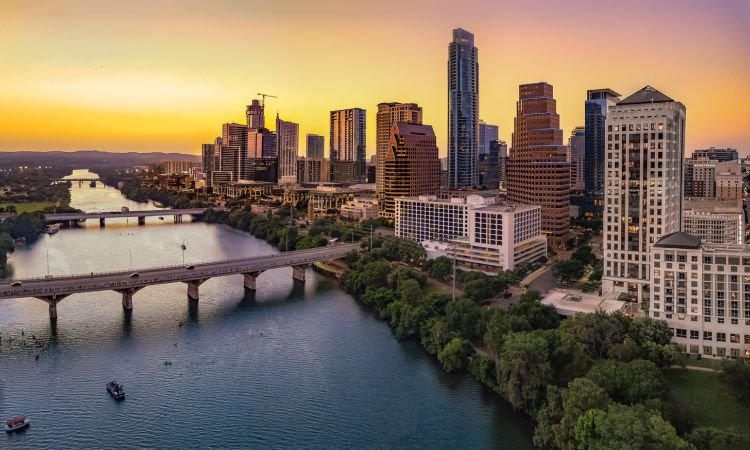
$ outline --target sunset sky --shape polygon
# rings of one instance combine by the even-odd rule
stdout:
[[[222,122],[244,121],[245,105],[261,91],[280,97],[267,100],[267,119],[279,112],[284,119],[300,123],[300,155],[305,151],[304,134],[311,132],[325,135],[328,156],[328,110],[355,107],[367,109],[368,154],[374,153],[376,104],[385,101],[418,102],[424,109],[424,122],[434,126],[441,155],[446,153],[447,106],[446,77],[447,50],[452,28],[461,27],[474,33],[480,64],[480,116],[487,122],[499,124],[501,138],[510,142],[518,84],[543,80],[553,84],[566,139],[573,127],[582,125],[586,89],[610,87],[626,96],[647,84],[684,103],[687,109],[687,150],[710,146],[738,148],[744,155],[750,152],[750,0],[511,1],[499,0],[382,0],[375,2],[340,0],[199,1],[195,0],[67,1],[0,0],[0,150],[79,150],[200,152],[200,145],[220,134]]]

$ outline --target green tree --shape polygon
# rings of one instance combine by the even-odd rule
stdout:
[[[468,361],[467,357],[471,350],[469,342],[464,339],[457,337],[455,337],[448,342],[443,349],[439,352],[437,356],[443,367],[448,373],[461,371],[466,368]]]
[[[586,376],[595,383],[603,388],[614,400],[624,403],[631,404],[642,403],[648,400],[661,398],[664,392],[665,384],[664,376],[661,371],[653,362],[645,360],[636,360],[626,363],[610,360],[600,362],[593,367]]]
[[[468,340],[472,340],[478,337],[482,331],[481,314],[480,307],[473,301],[467,298],[460,298],[447,304],[446,309],[446,321],[449,328]]]
[[[750,362],[740,359],[724,360],[719,376],[720,380],[724,383],[739,400],[746,402],[750,399]]]
[[[553,371],[550,364],[546,340],[539,332],[512,332],[506,337],[498,363],[500,367],[500,383],[506,398],[514,408],[522,410],[532,414],[540,407],[546,396],[546,386],[551,383]]]
[[[581,262],[582,264],[587,265],[591,265],[598,259],[594,255],[591,246],[587,245],[583,245],[578,249],[571,255],[571,259],[577,260]]]
[[[565,282],[571,282],[576,281],[584,275],[584,264],[578,260],[573,259],[571,260],[559,261],[553,266],[552,271],[554,277]]]
[[[730,431],[711,427],[698,427],[687,436],[687,440],[698,450],[733,450],[750,446],[750,439],[746,437]]]
[[[443,280],[448,278],[452,274],[453,266],[452,261],[448,258],[444,256],[441,256],[430,261],[431,263],[428,270],[429,274],[434,278]]]
[[[563,413],[559,423],[552,426],[556,445],[563,450],[575,450],[577,446],[575,433],[578,420],[586,411],[593,409],[598,409],[605,410],[611,401],[606,392],[600,387],[590,380],[583,378],[577,378],[569,383],[567,389],[562,390],[561,395]]]
[[[626,450],[654,449],[673,450],[686,450],[691,449],[691,445],[678,436],[674,427],[657,412],[647,409],[642,405],[627,406],[612,402],[606,409],[590,409],[580,416],[577,422],[575,430],[576,441],[578,449],[601,450],[621,449]]]

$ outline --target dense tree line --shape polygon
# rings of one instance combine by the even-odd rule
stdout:
[[[119,169],[101,169],[99,172],[100,179],[109,186],[118,187],[118,183],[122,183],[120,190],[125,197],[136,202],[144,202],[155,201],[167,207],[180,209],[189,208],[205,208],[211,206],[210,202],[204,198],[200,198],[195,194],[180,192],[176,192],[151,186],[154,178],[156,174],[152,172],[137,172],[133,170]]]
[[[70,170],[61,168],[27,168],[23,169],[13,169],[0,172],[0,187],[4,187],[5,191],[0,199],[0,201],[14,203],[37,202],[45,202],[58,203],[62,206],[67,206],[70,201],[69,186],[65,183],[52,183],[56,180],[68,175]]]
[[[466,370],[509,402],[513,407],[530,415],[535,420],[534,445],[546,449],[730,449],[748,445],[744,438],[731,432],[704,427],[693,429],[692,420],[668,398],[663,369],[683,363],[681,352],[671,342],[671,332],[664,322],[645,317],[633,318],[620,313],[610,314],[599,312],[561,320],[554,308],[543,305],[537,292],[530,290],[524,293],[520,302],[507,309],[479,306],[482,297],[496,295],[508,285],[502,278],[472,272],[463,274],[464,296],[455,299],[444,293],[425,293],[426,274],[410,261],[421,261],[421,255],[381,250],[387,241],[377,241],[372,252],[348,255],[350,269],[343,281],[344,288],[390,323],[396,338],[418,338],[425,349],[436,356],[447,372]],[[421,265],[426,272],[441,279],[453,271],[449,260],[442,259]],[[750,365],[735,368],[733,379],[750,379]],[[409,248],[409,243],[393,239],[390,248]]]

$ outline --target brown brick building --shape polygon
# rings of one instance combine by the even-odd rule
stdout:
[[[394,218],[395,197],[410,197],[429,194],[433,195],[437,194],[440,188],[440,164],[434,131],[430,125],[424,125],[401,122],[395,122],[391,128],[389,148],[384,163],[383,178],[383,194],[379,202],[379,210],[381,217]]]
[[[570,176],[570,167],[566,159],[566,146],[562,144],[563,138],[559,116],[556,112],[556,102],[553,96],[553,87],[547,82],[519,85],[519,98],[514,126],[507,178],[508,200],[518,203],[534,205],[540,205],[542,209],[542,232],[547,236],[551,247],[560,247],[569,232]]]

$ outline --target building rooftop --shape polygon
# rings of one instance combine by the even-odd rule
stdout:
[[[579,313],[592,313],[601,310],[605,312],[612,313],[618,311],[624,311],[628,303],[617,299],[616,293],[608,293],[602,296],[587,294],[578,291],[558,289],[553,289],[543,298],[541,302],[546,305],[554,306],[559,314],[563,316],[573,316]]]
[[[532,210],[536,209],[540,209],[541,207],[536,205],[516,204],[497,204],[478,208],[476,209],[481,211],[496,212],[520,212]]]
[[[683,209],[685,212],[690,211],[693,213],[728,214],[741,214],[743,211],[742,199],[722,200],[714,198],[692,197],[686,197],[683,202]]]
[[[682,232],[674,232],[661,237],[652,247],[667,248],[681,248],[698,249],[701,245],[701,238]]]
[[[674,100],[652,87],[648,85],[617,103],[618,105],[639,104],[652,103],[673,102]]]

